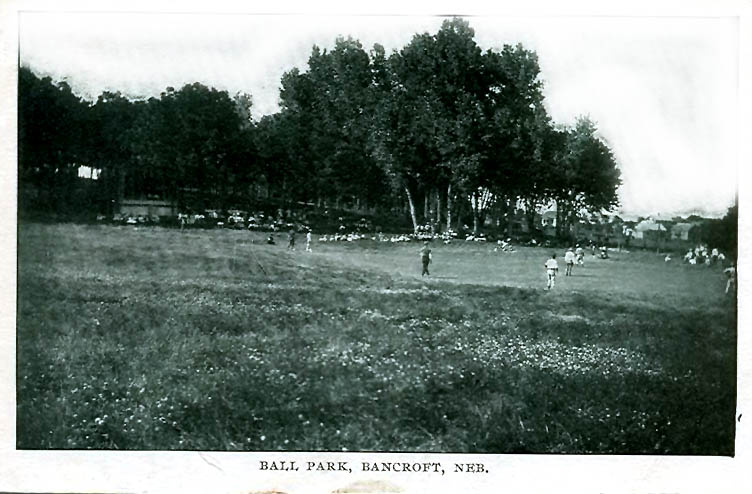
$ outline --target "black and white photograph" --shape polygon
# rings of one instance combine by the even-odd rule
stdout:
[[[477,482],[480,490],[504,485],[499,464],[515,461],[662,461],[700,460],[731,470],[738,459],[743,367],[737,261],[744,263],[740,211],[743,127],[742,24],[739,13],[634,15],[573,13],[468,13],[460,6],[440,12],[277,12],[267,9],[19,9],[2,20],[18,29],[11,77],[16,105],[12,182],[2,191],[16,201],[10,224],[16,254],[5,262],[13,282],[8,347],[12,444],[15,454],[47,461],[154,458],[154,465],[184,460],[224,479],[213,485],[222,492],[420,492]],[[261,483],[230,488],[224,458]],[[662,469],[659,492],[695,492],[668,480],[684,463]],[[100,492],[133,492],[136,480],[122,480]],[[35,478],[32,489],[52,488]]]

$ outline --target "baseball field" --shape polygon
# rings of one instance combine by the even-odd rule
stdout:
[[[565,278],[562,262],[555,288],[547,292],[544,262],[554,252],[563,259],[563,249],[518,247],[515,252],[494,252],[494,245],[474,242],[432,243],[431,276],[420,277],[419,243],[313,241],[313,252],[305,252],[299,235],[296,250],[288,250],[283,235],[277,245],[266,245],[263,233],[227,230],[185,230],[151,227],[28,223],[19,226],[17,341],[17,446],[21,449],[90,449],[298,451],[381,451],[731,455],[734,451],[736,372],[735,297],[724,293],[726,280],[720,267],[690,266],[651,251],[613,252],[607,261],[586,256],[584,265]]]

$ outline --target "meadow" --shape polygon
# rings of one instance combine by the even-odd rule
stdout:
[[[293,451],[381,451],[734,455],[736,380],[736,322],[734,297],[724,295],[725,280],[720,268],[690,267],[650,252],[614,252],[608,261],[588,257],[571,278],[563,276],[563,264],[554,290],[546,292],[544,263],[551,249],[521,248],[513,253],[493,252],[493,245],[474,243],[434,244],[430,278],[421,278],[417,243],[393,244],[368,241],[313,244],[314,252],[291,251],[283,245],[265,245],[262,233],[225,230],[181,230],[155,227],[22,223],[19,228],[17,339],[17,448],[22,449],[108,449]]]

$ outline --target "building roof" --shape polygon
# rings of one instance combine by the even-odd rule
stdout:
[[[677,223],[672,227],[672,231],[679,232],[688,232],[695,226],[694,224],[682,222],[683,223]]]
[[[640,231],[667,231],[666,227],[662,224],[654,221],[650,219],[647,219],[642,221],[635,226],[635,230]]]

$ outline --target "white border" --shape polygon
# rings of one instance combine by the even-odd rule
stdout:
[[[750,485],[750,429],[745,425],[752,420],[752,411],[743,413],[750,401],[749,386],[739,386],[738,413],[744,414],[737,427],[737,456],[732,458],[634,456],[482,455],[327,453],[258,453],[15,451],[15,380],[16,138],[17,13],[21,10],[72,11],[163,11],[331,14],[436,14],[489,15],[740,16],[740,49],[739,180],[740,198],[739,383],[749,383],[752,379],[750,334],[745,330],[751,318],[743,303],[749,293],[746,277],[752,233],[746,192],[752,190],[749,173],[745,168],[752,144],[742,136],[752,136],[752,103],[749,92],[752,76],[752,7],[749,2],[733,1],[636,1],[605,4],[601,2],[526,2],[502,3],[433,1],[429,5],[390,1],[373,5],[369,2],[269,2],[252,4],[226,1],[169,3],[160,0],[122,2],[6,0],[0,3],[0,112],[0,181],[4,193],[0,195],[0,249],[4,260],[0,286],[0,394],[0,478],[0,491],[25,492],[254,492],[266,491],[299,492],[333,492],[359,480],[378,481],[368,492],[389,491],[392,486],[407,492],[660,492],[744,492]],[[258,471],[258,459],[346,460],[355,465],[360,461],[378,461],[387,457],[391,461],[441,461],[448,469],[452,461],[483,461],[492,473],[472,476],[416,474],[365,474],[309,473],[283,474]]]

